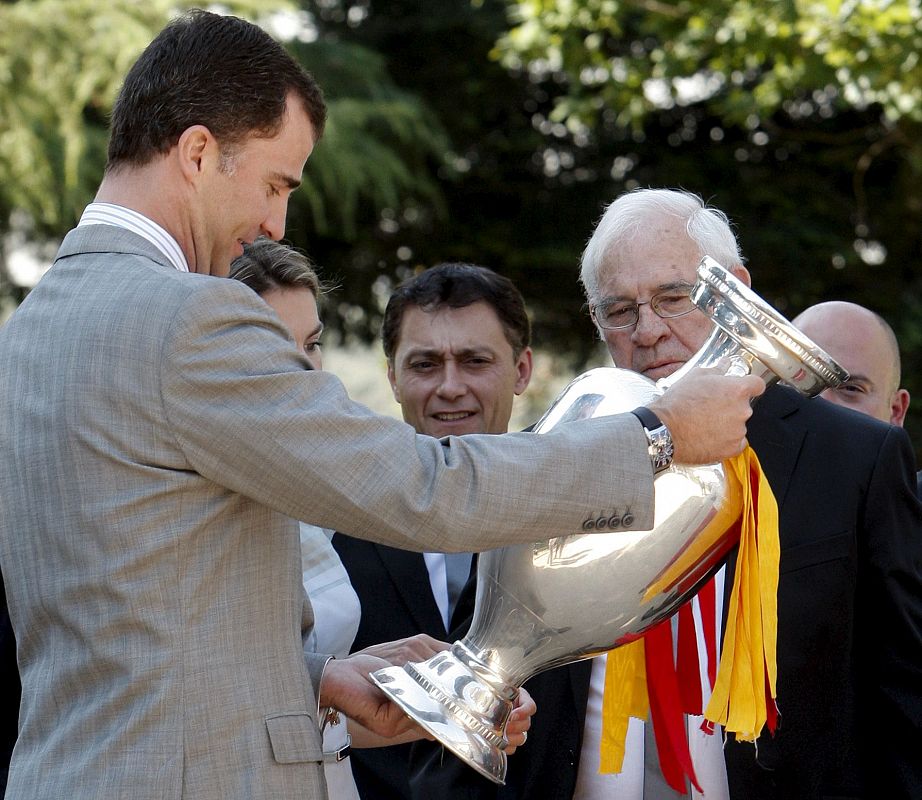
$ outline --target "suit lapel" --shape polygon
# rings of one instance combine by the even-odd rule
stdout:
[[[398,594],[402,599],[415,625],[420,630],[441,639],[447,636],[442,618],[433,596],[428,572],[423,554],[375,544],[375,548]]]
[[[779,507],[783,505],[791,477],[794,471],[808,432],[802,423],[799,411],[801,404],[809,401],[787,387],[778,386],[770,388],[756,403],[753,415],[748,426],[748,437],[772,489]]]

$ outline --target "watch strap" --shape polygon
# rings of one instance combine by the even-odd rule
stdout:
[[[664,424],[656,414],[647,407],[641,406],[630,412],[637,417],[648,431],[653,431],[661,427],[665,427]]]

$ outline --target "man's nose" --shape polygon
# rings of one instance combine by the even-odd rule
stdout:
[[[278,242],[284,237],[287,211],[287,200],[280,198],[271,203],[267,214],[260,226],[262,234]]]
[[[461,396],[467,392],[467,386],[464,380],[461,371],[453,361],[449,361],[444,364],[441,374],[441,378],[437,390],[439,396],[453,399]]]
[[[638,306],[638,319],[632,334],[632,341],[635,345],[644,346],[652,346],[660,339],[668,335],[670,330],[666,321],[656,314],[649,303]]]

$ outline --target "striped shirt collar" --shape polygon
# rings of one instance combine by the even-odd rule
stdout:
[[[158,248],[176,269],[183,272],[189,272],[188,264],[184,254],[175,238],[162,227],[147,217],[129,208],[111,203],[93,202],[86,207],[78,223],[78,227],[95,224],[107,224],[128,230],[142,237]]]

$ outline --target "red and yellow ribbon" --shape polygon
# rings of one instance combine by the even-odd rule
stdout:
[[[710,724],[718,724],[741,740],[754,741],[766,724],[773,733],[777,720],[776,697],[776,662],[777,594],[779,552],[777,504],[754,452],[750,448],[724,464],[729,497],[696,541],[695,548],[676,561],[648,591],[654,592],[678,579],[688,562],[729,534],[739,533],[739,550],[728,608],[719,667],[715,672],[717,641],[714,582],[710,580],[698,593],[705,642],[708,650],[708,679],[713,691],[703,715]],[[702,714],[702,700],[697,645],[691,608],[687,603],[678,613],[678,645],[674,649],[671,620],[662,621],[637,640],[608,652],[603,701],[603,726],[601,746],[601,773],[621,771],[629,716],[652,722],[664,778],[676,791],[683,791],[686,776],[700,792],[685,735],[684,714]]]

